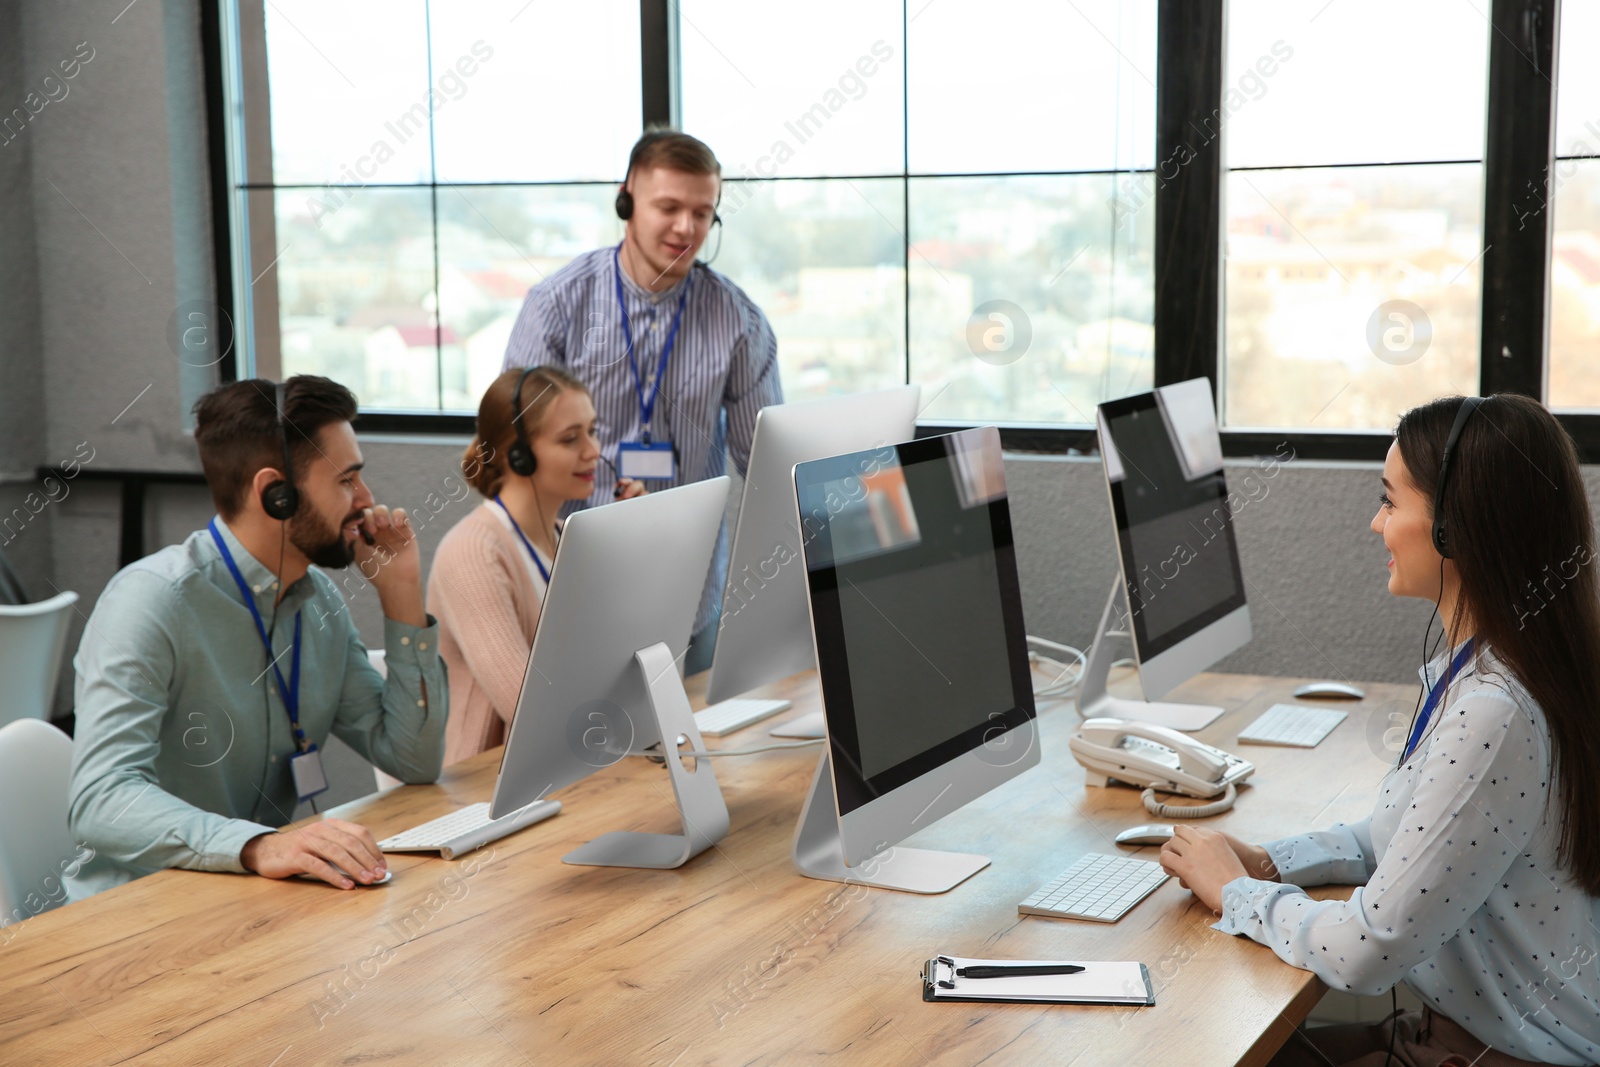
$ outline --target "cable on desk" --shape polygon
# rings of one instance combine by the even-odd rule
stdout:
[[[1201,805],[1168,805],[1155,800],[1156,792],[1154,788],[1145,788],[1141,795],[1145,808],[1153,815],[1163,818],[1202,818],[1220,814],[1230,809],[1236,800],[1237,792],[1233,783],[1228,782],[1224,794],[1220,800]]]
[[[1056,678],[1034,689],[1035,697],[1048,699],[1068,697],[1074,693],[1081,683],[1087,664],[1086,654],[1077,648],[1030,635],[1026,637],[1030,664],[1044,664],[1059,668],[1060,672]],[[1071,657],[1070,663],[1045,653],[1049,652],[1060,653]],[[1076,671],[1070,679],[1062,680],[1068,671]]]
[[[823,744],[823,738],[776,743],[740,749],[727,749],[707,751],[678,749],[679,756],[702,758],[750,755],[769,751],[807,747]],[[634,756],[643,756],[654,761],[664,760],[657,744],[646,751],[627,753]],[[688,744],[687,736],[679,735],[679,745]]]

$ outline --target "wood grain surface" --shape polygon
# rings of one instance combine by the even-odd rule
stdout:
[[[455,861],[394,854],[389,885],[341,892],[316,883],[170,870],[0,930],[0,1064],[245,1064],[280,1067],[302,1064],[774,1064],[832,1058],[841,1063],[1263,1064],[1322,995],[1322,984],[1251,942],[1212,931],[1212,914],[1172,880],[1114,925],[1018,916],[1016,903],[1087,851],[1128,854],[1111,837],[1149,819],[1132,788],[1088,788],[1065,743],[1079,722],[1070,701],[1041,705],[1042,764],[908,840],[909,845],[989,854],[993,865],[946,894],[927,897],[805,879],[790,866],[790,840],[819,751],[816,747],[715,761],[733,825],[724,842],[675,871],[569,867],[559,857],[609,829],[675,832],[670,785],[661,766],[629,758],[559,793],[564,813]],[[1321,746],[1308,750],[1236,745],[1236,733],[1270,704],[1288,699],[1294,679],[1203,674],[1171,698],[1224,705],[1228,713],[1200,737],[1251,758],[1259,768],[1230,813],[1202,822],[1256,841],[1366,816],[1390,760],[1383,731],[1404,724],[1414,693],[1378,684]],[[918,970],[936,952],[968,956],[1141,960],[1157,988],[1155,1007],[924,1004]],[[488,799],[499,764],[499,749],[448,768],[438,785],[401,787],[334,809],[383,837],[462,805]],[[792,717],[819,706],[810,672],[756,693],[793,699]],[[708,744],[734,748],[765,741],[777,718]],[[703,675],[688,682],[693,704],[702,707]]]

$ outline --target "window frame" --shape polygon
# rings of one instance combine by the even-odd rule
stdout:
[[[1479,393],[1517,392],[1543,400],[1549,328],[1549,284],[1552,214],[1548,204],[1555,156],[1555,58],[1558,54],[1559,0],[1492,0],[1485,145]],[[1158,386],[1203,376],[1217,389],[1224,330],[1221,206],[1225,179],[1220,137],[1201,148],[1169,181],[1156,176],[1154,382]],[[1156,161],[1171,158],[1192,124],[1208,118],[1222,95],[1226,49],[1227,0],[1157,0]],[[233,214],[236,192],[230,180],[224,52],[243,2],[220,0],[202,10],[217,298],[221,312],[237,324]],[[640,0],[642,123],[675,123],[680,101],[677,6],[669,0]],[[1388,431],[1221,430],[1224,453],[1230,457],[1271,456],[1287,443],[1299,459],[1381,461],[1392,439]],[[1095,451],[1094,427],[1071,425],[1001,425],[1001,442],[1008,450],[1049,454],[1083,454]],[[376,412],[362,414],[362,430],[410,435],[471,434],[474,420],[469,414]],[[1600,414],[1560,413],[1557,418],[1575,439],[1581,462],[1600,462]],[[1528,226],[1517,214],[1518,192],[1531,189],[1543,192],[1538,225]],[[219,367],[223,381],[236,378],[241,362],[231,350]],[[919,423],[919,437],[962,428],[968,424]],[[235,344],[250,343],[247,324],[236,332]],[[263,370],[276,370],[277,352],[270,353]]]

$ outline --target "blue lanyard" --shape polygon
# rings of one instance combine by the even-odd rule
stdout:
[[[296,611],[290,679],[287,684],[278,667],[271,640],[254,598],[213,518],[207,526],[252,615],[260,638],[266,650],[279,686],[279,692],[290,719],[293,733],[298,747],[305,751],[307,739],[298,722],[298,691],[300,679],[302,621],[300,612]]]
[[[497,493],[493,498],[494,503],[499,506],[504,513],[538,569],[540,575],[548,586],[549,580],[549,573],[536,551],[521,529],[519,525],[501,500]]]
[[[1475,639],[1469,638],[1452,660],[1446,675],[1438,680],[1430,690],[1418,721],[1410,736],[1402,759],[1402,763],[1411,756],[1426,730],[1432,715],[1447,686],[1460,673],[1474,649]]]
[[[642,431],[642,443],[647,446],[651,443],[650,427],[654,406],[660,394],[661,386],[685,307],[691,278],[685,279],[673,322],[661,354],[653,387],[647,400],[634,351],[634,346],[624,296],[619,244],[614,251],[615,289],[630,368],[633,374],[640,411]]]

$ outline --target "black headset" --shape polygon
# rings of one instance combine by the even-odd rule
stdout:
[[[618,218],[625,221],[631,218],[634,211],[634,201],[628,185],[639,158],[646,148],[660,141],[668,131],[652,131],[644,134],[636,143],[630,153],[623,183],[616,197],[615,210]]]
[[[676,135],[678,131],[666,130],[658,130],[645,133],[636,143],[630,154],[623,184],[616,197],[615,210],[618,218],[625,221],[629,220],[634,212],[634,201],[628,184],[642,154],[650,146],[669,136]],[[714,208],[712,226],[720,227],[722,220]],[[718,207],[720,204],[721,187],[719,182]]]
[[[285,411],[286,384],[279,382],[275,388],[275,401],[276,421],[284,456],[284,479],[272,482],[262,490],[260,499],[263,510],[270,518],[285,522],[298,511],[300,500],[299,494],[294,484],[291,449]]]
[[[1465,425],[1475,410],[1487,400],[1482,397],[1468,397],[1463,399],[1457,413],[1442,453],[1433,504],[1432,542],[1439,555],[1447,559],[1453,558],[1453,552],[1447,542],[1443,510],[1444,494],[1456,447]]]
[[[532,476],[537,468],[537,457],[527,438],[522,420],[522,406],[520,401],[523,385],[526,379],[537,368],[529,367],[524,369],[519,377],[513,398],[512,422],[516,439],[507,452],[507,463],[512,472],[521,476]]]

